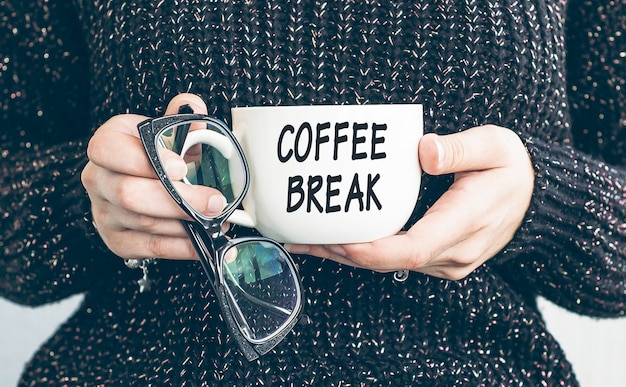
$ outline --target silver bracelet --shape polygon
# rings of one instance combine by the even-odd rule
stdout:
[[[152,258],[147,258],[143,259],[123,259],[126,266],[132,269],[140,268],[143,273],[142,277],[136,282],[139,286],[139,292],[142,293],[145,291],[150,291],[151,287],[153,281],[148,277],[148,266],[151,264],[156,262],[156,259]]]

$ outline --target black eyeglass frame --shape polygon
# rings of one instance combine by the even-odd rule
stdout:
[[[250,172],[244,152],[237,140],[224,122],[211,116],[200,114],[175,114],[143,121],[138,124],[139,135],[150,162],[159,179],[172,198],[194,221],[185,220],[181,221],[200,259],[201,264],[217,297],[225,323],[245,357],[251,361],[268,352],[286,337],[291,330],[298,322],[303,306],[303,291],[299,274],[289,253],[276,241],[262,237],[237,237],[229,240],[223,232],[221,227],[241,203],[249,188]],[[242,193],[229,204],[222,213],[215,217],[208,217],[198,212],[180,195],[167,175],[161,161],[156,140],[164,130],[200,121],[212,126],[229,139],[241,158],[245,179]],[[255,340],[241,331],[235,319],[235,314],[240,312],[230,305],[237,305],[225,284],[222,262],[226,251],[236,245],[251,242],[270,243],[284,254],[296,283],[296,304],[288,319],[272,334],[261,340]]]

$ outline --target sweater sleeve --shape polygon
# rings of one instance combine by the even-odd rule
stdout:
[[[0,236],[0,295],[16,302],[35,305],[60,299],[86,290],[98,280],[96,273],[102,273],[106,248],[94,242],[94,230],[90,230],[89,203],[80,180],[80,173],[86,162],[85,145],[90,132],[87,122],[87,87],[88,75],[81,33],[75,12],[69,2],[49,2],[47,7],[37,8],[35,3],[8,0],[0,3],[0,42],[0,177]]]
[[[569,6],[567,14],[567,74],[573,138],[572,146],[559,145],[535,138],[526,138],[527,146],[535,167],[536,179],[533,197],[526,219],[514,238],[496,261],[502,274],[521,291],[541,295],[575,312],[596,316],[620,316],[626,313],[626,65],[626,7],[624,2],[608,2],[603,7],[597,2],[582,2]]]

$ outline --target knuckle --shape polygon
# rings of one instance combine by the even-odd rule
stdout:
[[[80,178],[82,184],[85,188],[89,189],[95,186],[95,180],[94,175],[92,169],[92,164],[88,162],[81,172]]]
[[[489,131],[491,136],[492,135],[497,134],[505,131],[509,131],[509,130],[494,124],[486,124],[482,126],[484,130]]]
[[[113,127],[118,126],[125,126],[126,123],[130,115],[126,114],[118,114],[113,116],[112,116],[106,123],[101,126],[101,128]]]
[[[455,268],[449,268],[443,270],[444,278],[448,280],[454,281],[458,281],[463,279],[472,272],[470,270]]]
[[[505,153],[503,156],[505,156],[509,163],[514,163],[519,160],[524,160],[518,156],[522,155],[526,155],[527,153],[526,149],[521,139],[517,133],[512,130],[503,128],[501,127],[493,126],[494,134],[498,136],[500,142],[504,148],[511,150],[511,151]]]
[[[431,261],[432,257],[429,253],[422,251],[415,251],[408,259],[407,264],[406,262],[406,267],[414,270],[425,267]]]
[[[131,182],[124,178],[120,178],[122,179],[114,186],[113,191],[113,196],[116,203],[123,208],[132,211],[134,211],[136,204],[135,192],[132,186]]]
[[[123,114],[119,114],[112,117],[99,127],[89,140],[86,153],[89,160],[96,161],[96,163],[104,159],[107,154],[110,150],[111,145],[109,142],[109,137],[107,134],[111,128],[118,126],[126,126],[127,115]]]
[[[106,150],[106,146],[101,135],[97,131],[91,138],[88,143],[87,148],[87,158],[92,161],[99,160],[103,157],[102,156]]]
[[[107,243],[107,241],[105,241],[105,243],[111,252],[117,256],[122,258],[126,258],[130,259],[135,257],[130,255],[125,251],[121,249],[114,243]]]
[[[378,267],[377,262],[373,257],[369,256],[359,256],[354,258],[354,260],[359,266],[367,268],[374,269]]]
[[[108,222],[108,218],[107,216],[108,214],[104,209],[97,205],[92,205],[91,208],[91,213],[93,220],[98,226],[98,230],[100,233],[100,229],[104,226],[109,224]]]
[[[456,255],[452,256],[448,259],[450,263],[455,266],[460,267],[465,267],[472,264],[476,261],[476,258],[472,255],[466,254],[468,255],[465,254],[461,255]]]
[[[450,139],[449,146],[450,150],[449,169],[453,170],[457,170],[463,163],[465,156],[465,151],[463,143],[455,136],[451,136]]]
[[[364,267],[370,268],[372,264],[372,260],[369,256],[362,254],[361,254],[352,253],[348,254],[348,259],[349,259],[353,262],[359,266]]]
[[[101,238],[110,251],[117,256],[124,258],[136,258],[130,254],[130,252],[124,246],[123,240],[120,235],[114,233],[114,234],[110,235],[106,233],[100,233]]]
[[[143,231],[150,233],[154,232],[158,227],[160,220],[151,216],[145,215],[136,215],[136,223],[138,228]]]
[[[347,258],[349,259],[360,267],[373,268],[377,267],[377,262],[376,255],[371,254],[365,247],[358,244],[347,246],[346,251]]]
[[[464,266],[447,265],[436,268],[434,275],[440,278],[447,280],[454,281],[458,281],[463,279],[469,275],[472,271],[472,267]]]
[[[465,224],[464,233],[469,236],[474,235],[479,233],[489,226],[490,225],[489,221],[491,220],[491,216],[489,220],[484,217],[478,217],[478,219],[473,221],[470,221]]]
[[[92,216],[97,227],[97,232],[104,243],[111,252],[120,257],[129,258],[133,258],[131,252],[127,247],[125,235],[124,231],[115,231],[114,227],[111,226],[111,218],[107,212],[96,207],[92,208]]]
[[[197,259],[198,257],[197,253],[193,245],[189,239],[186,239],[184,246],[185,250],[184,252],[185,256],[193,259]]]
[[[167,256],[167,244],[165,238],[153,237],[148,238],[148,246],[149,256],[158,258]]]

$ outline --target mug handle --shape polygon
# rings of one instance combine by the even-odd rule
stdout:
[[[209,130],[196,130],[188,133],[181,151],[180,155],[184,156],[189,149],[193,146],[200,143],[207,144],[217,149],[226,159],[230,160],[233,156],[238,155],[230,139],[223,135]],[[256,223],[252,217],[248,212],[238,209],[237,209],[228,217],[227,221],[238,225],[250,228],[256,227]],[[186,178],[182,178],[185,183],[190,184]]]

